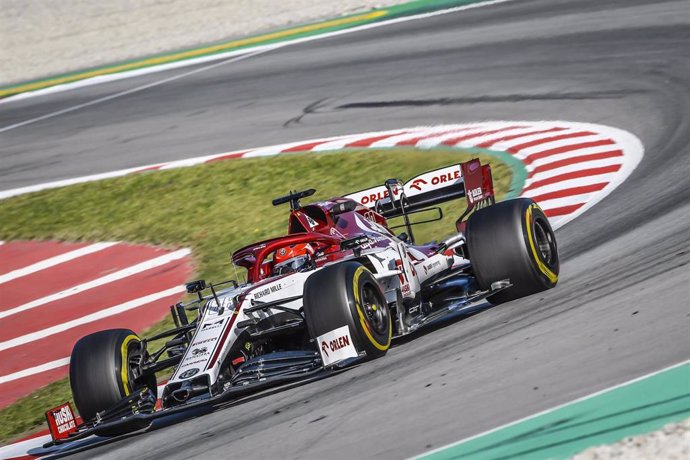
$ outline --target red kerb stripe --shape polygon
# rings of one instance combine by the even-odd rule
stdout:
[[[442,136],[447,134],[466,131],[472,129],[477,129],[476,125],[471,127],[465,127],[451,130],[435,132],[431,133],[426,133],[419,136],[397,142],[395,146],[414,146],[420,141],[428,138]]]
[[[570,172],[536,181],[529,186],[523,189],[523,193],[529,190],[543,186],[567,180],[615,172],[619,170],[622,165],[613,165],[604,167],[588,169]]]
[[[571,205],[544,210],[544,214],[548,217],[553,217],[570,214],[574,212],[580,208],[585,204],[583,202],[579,204]]]
[[[611,151],[593,154],[576,156],[553,162],[541,165],[537,167],[529,173],[528,177],[531,178],[536,174],[574,164],[610,158],[623,156],[622,150],[615,150]]]
[[[462,141],[474,138],[497,133],[509,130],[515,129],[526,128],[526,126],[509,126],[499,129],[481,131],[461,136],[459,136],[447,139],[442,142],[442,145],[452,146]]]
[[[158,170],[164,166],[165,165],[155,165],[153,166],[145,167],[132,172],[132,173],[136,174],[149,171],[154,171]]]
[[[79,249],[89,245],[89,243],[65,243],[49,241],[10,241],[0,246],[0,274],[5,274],[15,270],[20,269],[47,259]]]
[[[586,131],[581,131],[579,132],[563,134],[556,136],[546,137],[538,139],[511,147],[508,151],[512,153],[515,153],[527,148],[555,141],[568,139],[587,136],[597,134],[592,132]]]
[[[231,159],[241,158],[243,155],[249,152],[249,150],[246,151],[238,152],[236,152],[227,154],[210,159],[205,162],[205,163],[209,163],[228,160]]]
[[[300,144],[283,150],[279,153],[284,153],[297,152],[308,151],[319,145],[332,141],[333,140],[328,140],[324,141],[319,141]]]
[[[524,133],[516,134],[505,136],[487,141],[477,145],[477,147],[483,148],[487,148],[498,142],[502,142],[519,138],[533,135],[543,133],[553,132],[560,131],[568,129],[564,127],[555,127],[548,129],[528,132]]]
[[[594,147],[609,145],[615,145],[615,142],[609,139],[604,140],[576,144],[568,145],[538,152],[530,155],[523,159],[523,163],[528,164],[528,165],[537,160],[543,158],[553,155]],[[510,152],[514,154],[519,152],[509,148]]]
[[[541,202],[549,200],[590,193],[602,190],[609,183],[598,183],[590,185],[574,187],[560,190],[536,196],[531,197],[534,201]]]
[[[381,135],[358,140],[347,144],[344,146],[345,148],[362,147],[367,147],[376,142],[380,140],[386,139],[391,137],[408,133],[407,131],[397,133]]]

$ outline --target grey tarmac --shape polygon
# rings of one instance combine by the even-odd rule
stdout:
[[[400,458],[417,454],[688,359],[690,355],[690,254],[690,3],[686,1],[594,0],[523,0],[374,29],[280,49],[44,121],[2,133],[0,137],[0,189],[224,151],[318,137],[419,125],[487,120],[562,120],[600,123],[628,130],[639,137],[647,149],[643,161],[631,177],[605,200],[557,232],[563,262],[560,284],[556,289],[454,321],[395,345],[386,357],[326,379],[273,394],[143,434],[132,436],[77,454],[85,458],[184,458],[205,456],[244,458]],[[1,127],[190,70],[188,68],[0,105]]]

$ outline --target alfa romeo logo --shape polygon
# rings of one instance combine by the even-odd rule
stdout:
[[[182,379],[187,379],[192,377],[198,373],[199,371],[199,369],[198,368],[194,368],[186,371],[181,374],[180,374],[179,378]]]

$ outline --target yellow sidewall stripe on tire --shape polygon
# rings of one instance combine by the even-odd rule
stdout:
[[[353,288],[355,299],[355,303],[363,331],[371,343],[378,349],[382,351],[385,351],[389,349],[392,337],[392,323],[389,323],[389,328],[387,341],[385,345],[379,344],[375,338],[370,333],[365,320],[364,314],[362,310],[359,295],[358,283],[360,275],[365,271],[365,266],[359,266],[356,271],[353,278]]]
[[[135,335],[130,335],[126,337],[121,346],[121,380],[123,383],[123,387],[125,392],[125,396],[129,396],[130,392],[129,388],[128,373],[128,347],[129,343],[139,338]]]
[[[537,253],[532,233],[532,208],[538,208],[538,204],[534,203],[528,207],[526,214],[526,223],[527,233],[528,239],[532,253],[539,269],[549,280],[552,283],[556,283],[558,279],[558,275],[552,272],[540,258]]]

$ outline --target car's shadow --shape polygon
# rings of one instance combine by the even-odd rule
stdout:
[[[494,306],[488,302],[483,302],[448,314],[437,319],[421,327],[415,331],[407,335],[396,338],[392,341],[391,349],[411,342],[419,338],[454,325],[470,317],[487,310],[494,308]]]

